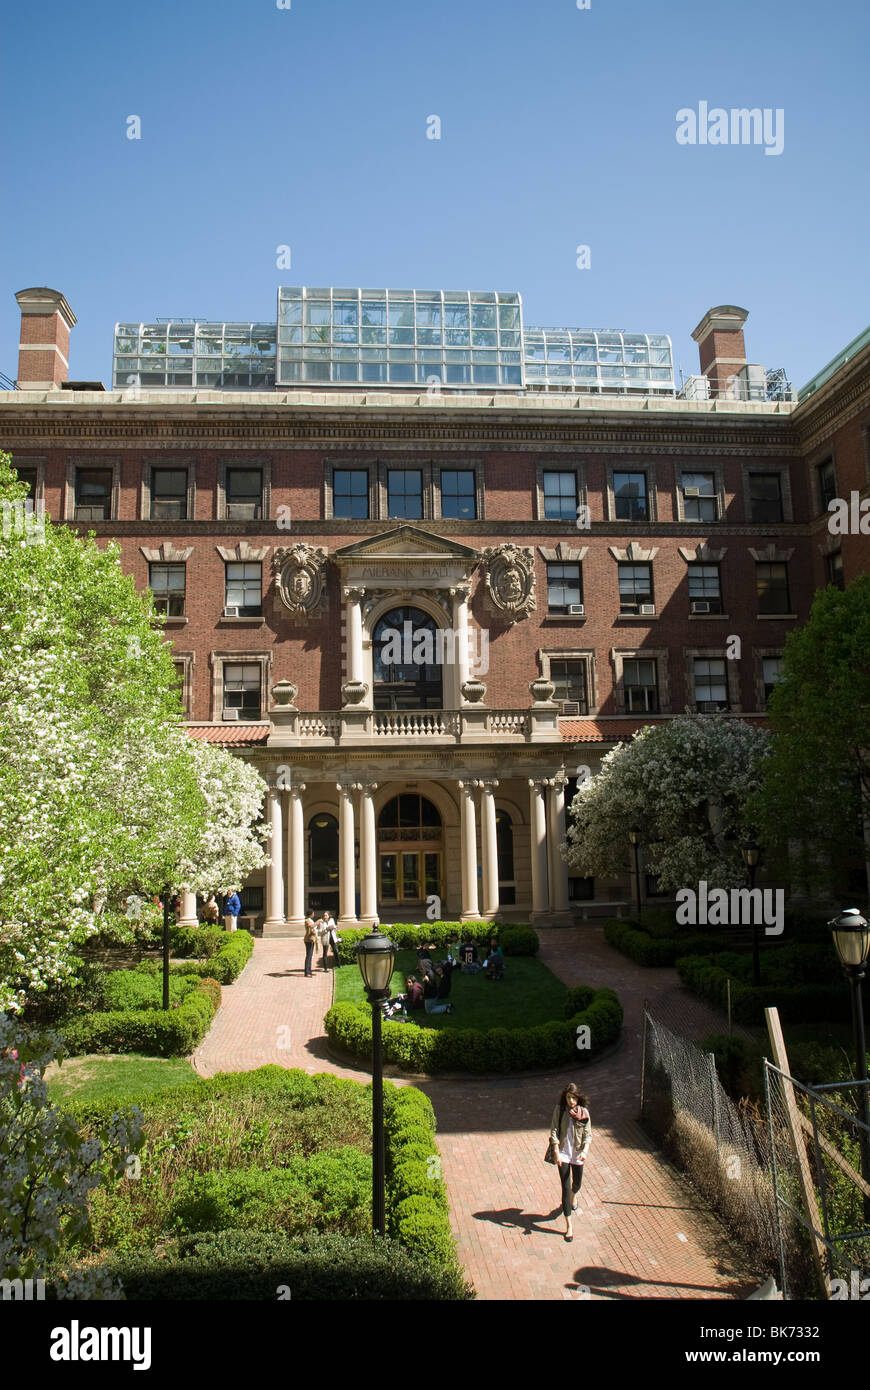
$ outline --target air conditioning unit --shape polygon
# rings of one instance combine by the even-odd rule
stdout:
[[[700,601],[696,600],[691,602],[691,613],[710,613],[710,601]]]
[[[239,717],[239,711],[236,707],[232,709],[225,709],[223,713],[223,717],[225,721],[238,721]]]
[[[570,604],[568,607],[568,613],[572,615],[584,615],[584,604]]]
[[[239,617],[239,607],[237,606],[224,607],[223,617]]]
[[[568,717],[577,717],[581,714],[579,701],[561,701],[559,703],[560,715]]]
[[[717,701],[696,701],[697,711],[702,713],[725,712],[728,707]]]
[[[650,616],[655,615],[655,605],[651,603],[641,603],[639,609],[640,615],[645,616]]]
[[[699,487],[688,486],[683,489],[685,498],[698,498],[701,496]]]

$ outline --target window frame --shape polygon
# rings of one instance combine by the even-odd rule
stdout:
[[[224,582],[224,600],[223,609],[224,615],[229,607],[234,606],[242,610],[236,616],[243,618],[263,617],[263,562],[259,560],[244,559],[224,560],[225,569]],[[247,604],[229,604],[229,593],[231,584],[241,585],[243,593],[247,594],[247,586],[254,583],[254,576],[243,575],[233,580],[230,576],[229,570],[234,566],[244,569],[256,567],[259,572],[259,601],[257,605]]]
[[[119,520],[120,494],[120,457],[116,455],[98,455],[69,455],[67,461],[66,482],[64,504],[64,520],[76,523],[77,497],[77,478],[79,471],[98,471],[107,470],[111,472],[111,482],[109,515],[101,520],[115,521]],[[83,518],[78,524],[89,524]],[[95,524],[95,518],[90,524]]]
[[[659,668],[657,659],[650,655],[638,653],[623,659],[621,681],[623,700],[626,713],[631,714],[661,714],[661,698],[659,678]],[[652,685],[644,683],[628,685],[626,681],[626,664],[640,664],[641,662],[652,665],[654,679]],[[655,694],[655,704],[651,708],[648,702],[644,703],[643,708],[634,708],[629,700],[628,692],[630,690],[653,690]]]
[[[438,511],[441,519],[455,521],[475,521],[479,520],[477,499],[478,493],[478,482],[475,468],[446,467],[439,466],[436,487],[436,493],[438,501]],[[472,509],[472,516],[448,516],[444,510],[445,493],[444,488],[444,481],[445,475],[453,475],[457,477],[464,475],[471,480],[470,496]],[[461,496],[457,491],[457,497]]]
[[[577,584],[579,596],[574,602],[579,605],[584,604],[583,591],[583,568],[582,561],[545,560],[547,587],[547,613],[571,616],[569,612],[571,601],[557,606],[552,604],[550,596],[551,592],[551,569],[557,568],[575,570],[577,571]]]
[[[148,586],[153,596],[154,602],[154,611],[168,618],[176,618],[185,616],[186,594],[186,561],[160,561],[149,561]],[[159,594],[154,588],[154,570],[168,571],[173,570],[181,570],[183,581],[180,593],[180,607],[178,612],[173,613],[168,606],[165,610],[158,607],[160,603],[171,604],[174,598],[177,602],[177,592],[169,588],[163,593]]]
[[[655,598],[653,568],[653,561],[627,560],[617,562],[617,577],[619,604],[619,616],[644,617],[653,615],[641,615],[640,610],[642,604],[651,604],[655,609]],[[647,572],[649,583],[649,596],[645,598],[637,598],[630,600],[624,599],[622,585],[623,571],[629,568],[633,570],[643,569]]]
[[[791,521],[791,502],[788,469],[784,467],[749,465],[744,465],[744,495],[745,517],[748,524],[768,527],[781,525]],[[775,477],[779,488],[779,517],[771,519],[757,519],[753,514],[752,479]]]
[[[577,531],[578,507],[588,506],[585,466],[582,460],[548,456],[536,460],[535,485],[536,489],[535,520],[547,526],[570,526]],[[544,478],[545,473],[568,473],[574,475],[575,501],[575,510],[572,517],[559,520],[546,517]]]
[[[791,614],[791,600],[788,571],[788,561],[780,560],[756,560],[756,593],[759,616],[771,617],[776,616],[787,616]],[[765,592],[777,592],[784,588],[785,607],[769,608],[763,606],[762,599],[761,576],[760,571],[762,567],[771,570],[775,568],[783,571],[784,584],[775,586],[770,585]]]
[[[690,615],[692,611],[693,602],[704,601],[717,605],[710,608],[709,613],[719,615],[724,613],[721,578],[721,562],[716,562],[704,560],[686,561]],[[715,571],[716,583],[716,594],[711,596],[705,593],[692,595],[692,585],[693,571],[706,569]]]
[[[331,472],[329,483],[331,490],[331,515],[335,520],[350,521],[366,521],[371,520],[371,481],[368,467],[347,467],[336,465]],[[357,493],[350,492],[346,495],[352,499],[356,497],[365,497],[365,515],[360,517],[340,515],[337,510],[338,495],[336,485],[336,479],[338,475],[346,475],[350,478],[357,477],[364,479],[364,486],[361,492]]]
[[[699,465],[691,464],[678,464],[675,469],[675,491],[676,501],[675,514],[678,521],[694,526],[716,526],[725,519],[724,479],[722,465],[717,463],[704,463]],[[687,499],[691,502],[700,502],[706,498],[713,498],[715,506],[715,516],[708,520],[688,516],[686,509],[685,486],[684,478],[688,475],[710,475],[713,480],[713,492],[697,499]]]
[[[669,649],[665,647],[644,647],[640,648],[611,648],[611,662],[613,670],[613,686],[618,714],[629,716],[637,712],[628,709],[625,695],[624,666],[626,661],[643,660],[654,660],[658,694],[658,714],[666,715],[671,713],[671,695],[669,661]]]
[[[608,469],[608,495],[610,519],[631,525],[650,521],[654,519],[651,513],[650,482],[648,469],[644,467],[631,467],[622,466]],[[616,479],[621,476],[629,477],[638,475],[644,479],[644,498],[645,510],[642,516],[621,517],[618,513],[620,499],[617,494],[617,486]]]
[[[258,454],[245,455],[227,454],[219,457],[216,497],[216,505],[217,519],[227,521],[234,525],[245,525],[262,527],[263,523],[269,521],[272,515],[272,462],[270,457]],[[260,516],[254,519],[232,518],[228,515],[227,478],[229,472],[237,469],[259,470],[261,474],[260,509]]]
[[[248,650],[236,651],[223,649],[219,651],[211,651],[210,658],[212,677],[212,701],[213,721],[218,724],[234,722],[246,723],[250,722],[269,723],[266,705],[266,697],[271,688],[272,651],[252,651]],[[225,703],[224,678],[224,668],[226,664],[259,664],[261,671],[261,700],[259,721],[231,721],[224,718]]]

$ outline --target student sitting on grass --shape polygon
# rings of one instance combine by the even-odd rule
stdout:
[[[452,1013],[454,1009],[453,1004],[439,997],[439,988],[440,980],[443,980],[443,972],[439,966],[440,978],[436,979],[427,977],[423,985],[423,991],[425,1011],[429,1014]]]
[[[496,939],[492,938],[490,944],[490,951],[484,966],[486,978],[494,980],[498,980],[504,978],[504,958],[503,953]]]
[[[459,952],[462,974],[473,974],[479,972],[481,968],[476,949],[470,935],[466,935]]]

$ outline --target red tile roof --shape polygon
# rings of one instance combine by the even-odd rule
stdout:
[[[643,718],[607,719],[600,720],[590,719],[560,718],[559,725],[563,740],[569,742],[609,742],[632,737],[644,726],[656,726],[670,722],[673,715],[656,719]],[[750,724],[761,727],[767,727],[769,721],[763,717],[755,717],[735,716]]]
[[[188,731],[191,736],[205,742],[224,745],[247,746],[265,745],[270,731],[270,724],[231,724],[188,726]]]

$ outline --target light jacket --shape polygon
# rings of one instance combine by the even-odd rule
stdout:
[[[574,1122],[566,1105],[560,1125],[560,1104],[556,1103],[551,1120],[551,1140],[555,1142],[560,1150],[570,1148],[572,1136],[568,1128],[576,1130],[576,1145],[579,1151],[579,1157],[585,1159],[592,1138],[591,1122],[588,1110],[581,1107],[581,1114],[586,1118],[578,1122]]]

